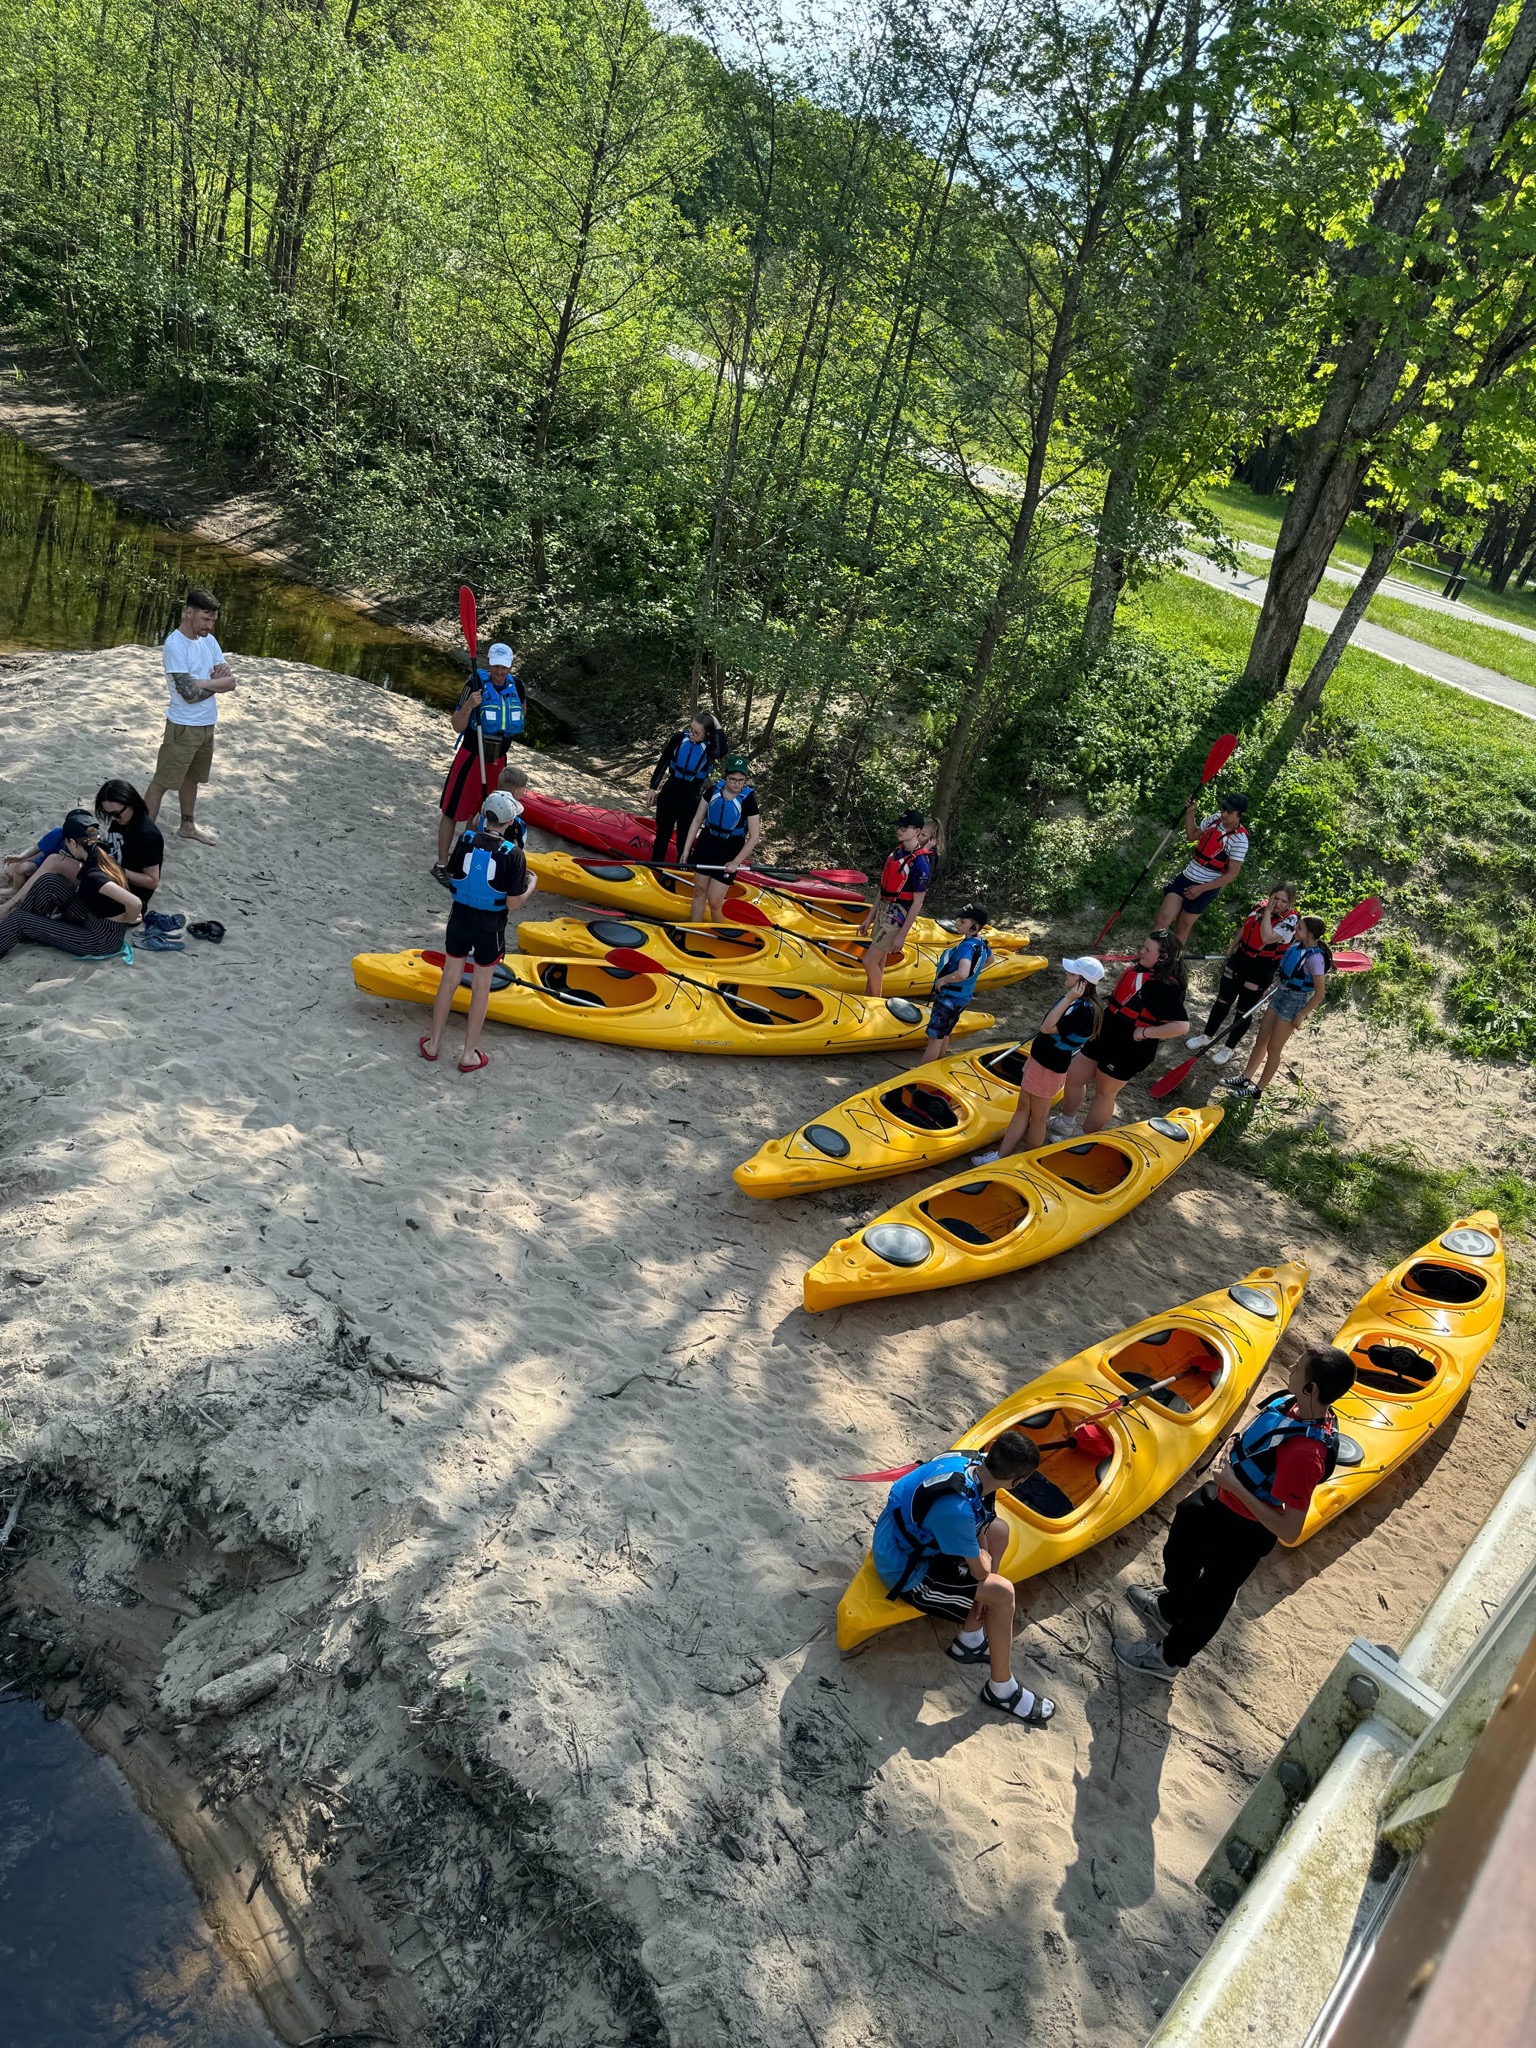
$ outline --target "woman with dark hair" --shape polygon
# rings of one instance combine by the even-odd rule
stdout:
[[[76,880],[58,872],[37,877],[29,888],[25,902],[0,920],[0,958],[23,939],[85,958],[108,958],[120,953],[130,930],[141,925],[142,909],[137,896],[125,883],[122,870],[98,845],[96,820],[89,811],[78,809],[70,811],[62,826],[64,853],[79,864]]]
[[[1213,1066],[1224,1066],[1233,1058],[1265,991],[1273,980],[1279,960],[1296,935],[1298,889],[1294,883],[1279,882],[1248,915],[1229,948],[1216,997],[1203,1032],[1189,1037],[1185,1050],[1198,1053],[1219,1038],[1235,1008],[1237,1014],[1226,1034],[1226,1041],[1210,1054]]]
[[[724,751],[724,733],[711,712],[695,712],[686,727],[674,733],[662,751],[650,781],[652,804],[656,817],[656,829],[651,858],[656,861],[667,861],[675,835],[679,859],[700,801],[707,788],[715,762]]]
[[[164,850],[164,836],[148,814],[146,800],[129,782],[115,777],[103,783],[94,800],[95,815],[101,823],[101,842],[107,855],[122,869],[124,882],[134,891],[146,913],[160,881]],[[165,921],[157,917],[150,922],[160,926]]]
[[[1301,917],[1296,938],[1279,959],[1264,1018],[1244,1076],[1230,1086],[1233,1100],[1255,1102],[1275,1077],[1285,1045],[1302,1022],[1322,1006],[1326,991],[1326,976],[1332,967],[1332,953],[1325,940],[1326,924],[1316,916]]]
[[[1046,1126],[1052,1136],[1072,1136],[1090,1082],[1094,1096],[1083,1128],[1086,1136],[1107,1126],[1122,1087],[1153,1064],[1159,1042],[1184,1036],[1190,1028],[1184,999],[1188,980],[1180,941],[1167,931],[1157,930],[1144,941],[1134,964],[1125,970],[1106,999],[1098,1032],[1073,1058],[1065,1080],[1061,1113]]]

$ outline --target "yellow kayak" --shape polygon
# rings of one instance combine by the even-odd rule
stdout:
[[[1075,1425],[1093,1416],[1114,1443],[1110,1457],[1096,1460],[1071,1445],[1042,1452],[1039,1470],[1015,1493],[999,1490],[995,1506],[1009,1533],[1000,1570],[1015,1583],[1030,1578],[1099,1543],[1152,1507],[1235,1422],[1301,1298],[1309,1275],[1303,1264],[1258,1267],[1242,1281],[1140,1322],[1041,1375],[998,1405],[950,1447],[957,1451],[982,1451],[1005,1429],[1020,1430],[1041,1444],[1069,1438]],[[918,1609],[889,1598],[868,1553],[837,1609],[837,1644],[846,1653],[883,1629],[918,1617]],[[1097,1415],[1109,1402],[1177,1375],[1173,1385],[1109,1416]]]
[[[752,982],[699,987],[668,974],[640,974],[589,959],[564,960],[513,954],[496,969],[487,1015],[495,1021],[570,1036],[658,1050],[740,1055],[902,1049],[923,1044],[928,1007],[900,997],[869,999],[831,990]],[[352,960],[356,986],[374,994],[431,1005],[439,987],[443,954],[416,950],[393,954],[360,954]],[[996,1020],[984,1011],[967,1010],[956,1029],[968,1033],[989,1028]],[[468,977],[453,997],[455,1010],[469,1008]]]
[[[1375,1486],[1421,1447],[1453,1410],[1498,1336],[1505,1304],[1506,1269],[1500,1222],[1493,1212],[1479,1210],[1413,1253],[1372,1287],[1352,1311],[1332,1342],[1353,1357],[1358,1372],[1354,1387],[1334,1405],[1341,1432],[1340,1457],[1334,1474],[1316,1489],[1298,1544],[1304,1542]]]
[[[760,927],[569,918],[542,922],[526,921],[518,927],[518,947],[524,954],[604,958],[617,950],[641,950],[666,968],[707,979],[735,978],[743,970],[812,986],[864,991],[866,941],[851,939],[818,939]],[[911,945],[888,957],[883,979],[884,993],[929,996],[938,970],[941,948]],[[1044,956],[1015,952],[995,956],[978,978],[978,988],[989,989],[1020,981],[1050,964]]]
[[[1178,1108],[1149,1120],[1106,1129],[1090,1138],[1067,1140],[981,1168],[970,1168],[893,1207],[852,1237],[842,1239],[804,1275],[804,1306],[811,1311],[986,1279],[1036,1264],[1100,1232],[1141,1202],[1201,1146],[1223,1119],[1220,1107]]]
[[[1031,1041],[1011,1041],[977,1048],[902,1073],[851,1096],[790,1135],[770,1140],[733,1172],[737,1184],[754,1197],[774,1199],[815,1189],[846,1185],[937,1165],[993,1144],[1003,1135],[1016,1107],[1018,1083]]]
[[[540,852],[527,854],[528,868],[545,892],[654,919],[686,921],[692,902],[695,872],[682,866],[654,868],[616,859]],[[846,896],[813,897],[772,890],[736,880],[725,899],[725,917],[743,924],[764,926],[811,938],[853,936],[868,914],[868,903]],[[955,932],[937,919],[919,917],[909,936],[915,943],[939,949],[951,943]],[[1031,943],[1026,933],[1012,933],[988,926],[984,934],[995,952],[1026,951]]]

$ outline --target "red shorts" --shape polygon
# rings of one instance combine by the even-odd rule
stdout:
[[[1026,1095],[1051,1101],[1064,1087],[1065,1075],[1046,1068],[1031,1056],[1026,1060],[1021,1076],[1021,1089]]]
[[[486,795],[498,787],[506,757],[491,758],[488,754],[486,784],[482,787],[478,748],[461,746],[455,753],[440,797],[440,810],[455,822],[464,822],[476,816],[482,807]]]

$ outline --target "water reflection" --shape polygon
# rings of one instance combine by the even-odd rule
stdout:
[[[12,1698],[0,1705],[0,2040],[24,2048],[277,2048],[277,2042],[244,1982],[215,1945],[200,1917],[194,1892],[172,1848],[138,1810],[121,1774],[65,1722],[49,1723],[33,1704]]]
[[[0,434],[0,650],[83,649],[132,643],[157,646],[177,620],[188,584],[210,584],[222,602],[219,641],[232,653],[303,661],[382,684],[439,703],[456,701],[466,665],[234,551],[156,525],[145,516],[126,510],[14,437]],[[547,744],[555,731],[548,715],[535,705],[530,714],[530,744]]]

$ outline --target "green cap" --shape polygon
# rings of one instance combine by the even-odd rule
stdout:
[[[729,756],[724,765],[726,774],[738,773],[747,775],[750,771],[749,762],[745,756],[738,752]]]

